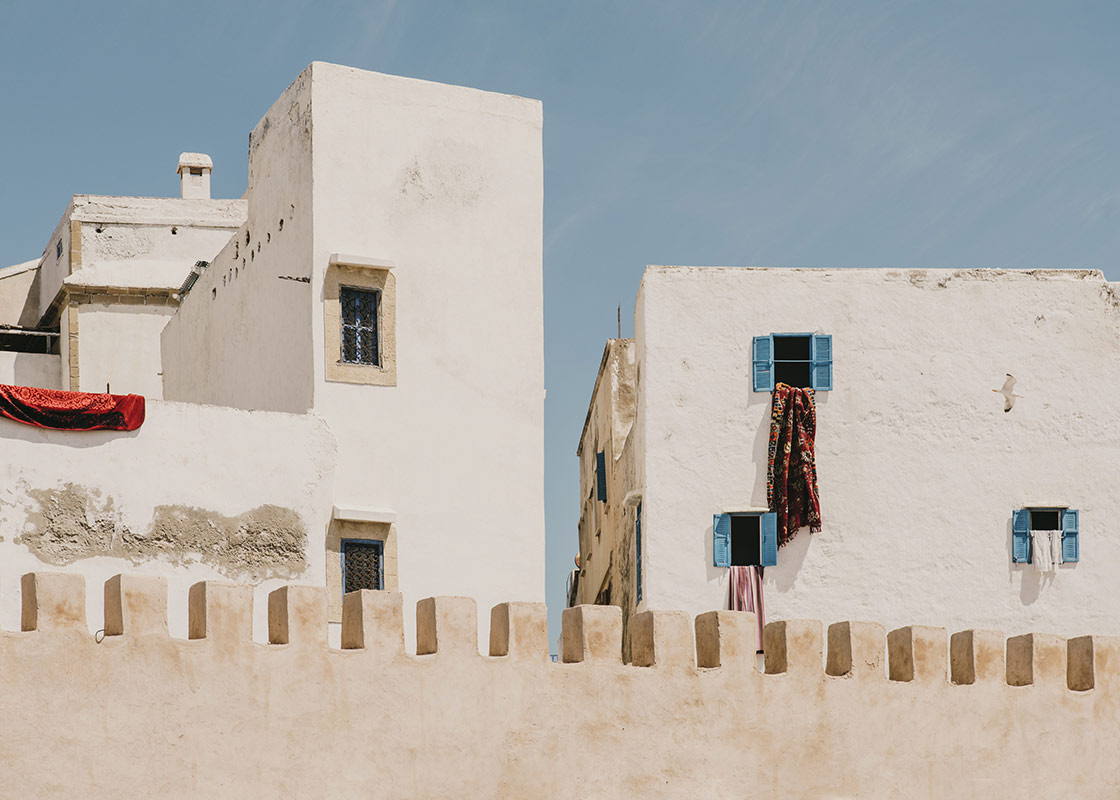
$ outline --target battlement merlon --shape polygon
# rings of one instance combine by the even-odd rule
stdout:
[[[769,623],[764,630],[765,665],[761,680],[831,681],[852,678],[865,682],[967,685],[1003,683],[1010,687],[1036,686],[1079,692],[1093,690],[1100,682],[1120,684],[1120,638],[1086,636],[1067,639],[1049,634],[1029,633],[1006,638],[997,631],[965,630],[948,636],[944,628],[909,626],[887,632],[877,623],[851,621],[831,624],[824,639],[821,622],[806,620],[783,620]],[[317,648],[333,654],[362,651],[379,661],[477,658],[477,611],[474,599],[461,597],[429,597],[416,603],[417,653],[405,653],[402,595],[364,590],[345,595],[340,652],[327,646],[327,589],[320,586],[287,585],[270,592],[268,599],[268,645],[252,643],[252,588],[211,580],[193,585],[189,594],[189,640],[171,639],[167,624],[167,582],[163,577],[123,574],[106,581],[103,634],[107,638],[163,638],[171,648],[204,639],[227,653],[242,648]],[[681,611],[649,611],[636,615],[631,626],[632,665],[622,665],[621,611],[615,606],[577,606],[563,611],[562,665],[667,669],[696,675],[715,669],[755,670],[756,630],[754,614],[715,610],[691,619]],[[22,634],[9,635],[8,650],[17,655],[22,641],[41,636],[89,637],[85,604],[85,579],[78,574],[37,572],[22,576]],[[544,604],[519,602],[498,604],[491,611],[489,658],[544,663],[549,655]]]
[[[104,628],[91,635],[82,575],[39,572],[22,577],[22,631],[0,631],[0,708],[6,709],[6,793],[16,797],[51,792],[116,797],[141,784],[209,796],[349,794],[358,786],[375,786],[387,796],[563,796],[579,774],[583,791],[603,796],[738,796],[745,781],[757,781],[761,792],[792,797],[843,796],[975,796],[996,785],[999,797],[1038,793],[1087,797],[1115,796],[1113,743],[1120,734],[1120,638],[964,631],[912,626],[889,631],[877,623],[782,620],[765,626],[765,671],[757,669],[757,619],[746,612],[647,611],[631,619],[631,664],[623,664],[620,608],[583,605],[564,610],[561,663],[549,663],[544,604],[503,602],[491,610],[489,656],[478,653],[476,602],[464,597],[431,597],[417,603],[417,654],[405,650],[403,595],[391,592],[357,591],[344,596],[341,650],[328,647],[325,587],[287,585],[268,595],[268,643],[252,641],[252,588],[215,581],[198,582],[189,591],[189,639],[168,635],[166,581],[162,577],[120,574],[106,582]]]

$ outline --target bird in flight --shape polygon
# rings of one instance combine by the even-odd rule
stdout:
[[[1007,372],[1005,381],[1000,389],[992,389],[992,391],[1002,395],[1004,398],[1004,413],[1009,412],[1014,405],[1016,398],[1020,398],[1023,396],[1012,392],[1017,382],[1016,378]]]

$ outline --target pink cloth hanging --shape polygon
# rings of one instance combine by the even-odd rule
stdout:
[[[758,566],[731,566],[730,571],[730,610],[737,611],[746,611],[755,613],[758,628],[757,637],[757,652],[761,653],[763,649],[763,631],[765,624],[765,613],[763,596],[762,577]]]

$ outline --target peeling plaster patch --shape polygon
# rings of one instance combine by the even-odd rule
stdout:
[[[1114,309],[1120,309],[1120,294],[1112,283],[1105,282],[1102,288],[1101,294],[1107,305]]]
[[[209,510],[177,505],[157,506],[147,530],[139,533],[125,525],[111,498],[103,498],[98,491],[69,483],[58,489],[30,490],[28,494],[40,507],[29,512],[26,531],[15,540],[46,563],[61,565],[96,556],[112,556],[139,563],[158,557],[178,566],[201,561],[228,575],[256,579],[298,577],[306,569],[307,527],[294,510],[272,505],[263,505],[231,518]]]
[[[479,204],[485,187],[486,180],[473,166],[481,157],[478,149],[472,146],[452,141],[440,141],[433,144],[423,156],[415,158],[404,170],[400,182],[400,192],[404,197],[403,207],[417,208],[430,204],[439,204],[445,207],[473,208]]]
[[[154,241],[147,228],[135,225],[102,226],[103,232],[87,250],[87,262],[95,259],[113,261],[125,260],[151,254],[155,248]]]

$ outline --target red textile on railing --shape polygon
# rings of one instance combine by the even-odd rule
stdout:
[[[767,490],[769,509],[777,514],[777,535],[779,548],[791,541],[801,527],[809,526],[811,534],[821,530],[821,522],[815,456],[816,415],[814,391],[778,383],[773,391]]]
[[[0,415],[19,422],[39,427],[63,430],[106,430],[131,431],[141,427],[145,417],[145,398],[139,395],[113,395],[56,390],[0,384]]]

